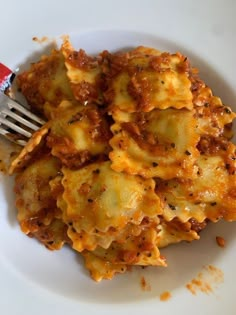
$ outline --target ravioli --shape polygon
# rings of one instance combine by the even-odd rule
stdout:
[[[74,99],[71,88],[66,75],[66,69],[62,52],[59,50],[52,50],[51,55],[43,55],[39,61],[31,64],[30,70],[20,73],[17,77],[17,82],[20,89],[23,94],[26,98],[29,104],[34,111],[41,113],[50,119],[50,114],[51,110],[58,106],[63,99],[70,100]],[[47,103],[47,106],[44,105]]]
[[[156,244],[157,231],[153,228],[143,231],[139,236],[135,237],[131,237],[127,238],[124,242],[113,242],[108,249],[98,248],[92,252],[86,253],[88,252],[83,253],[85,260],[86,267],[89,269],[91,275],[94,280],[99,281],[104,278],[111,279],[115,273],[121,273],[125,271],[127,267],[132,265],[153,266],[166,266],[166,262],[164,257],[160,255],[159,249]]]
[[[70,240],[67,235],[67,231],[68,227],[67,226],[62,220],[55,218],[47,225],[43,225],[37,230],[28,234],[28,236],[33,237],[34,237],[42,243],[47,249],[52,250],[60,250],[63,246],[66,243],[70,244]]]
[[[117,274],[130,270],[132,266],[159,266],[166,267],[168,262],[162,254],[162,248],[182,242],[190,242],[200,239],[202,230],[207,228],[208,222],[216,222],[222,219],[229,221],[236,221],[236,147],[231,140],[233,135],[232,124],[236,115],[229,106],[223,103],[200,78],[197,69],[192,67],[188,58],[179,53],[162,52],[154,48],[141,46],[125,52],[110,53],[106,49],[96,56],[90,56],[82,49],[76,50],[66,36],[63,42],[60,49],[52,51],[49,56],[44,56],[27,70],[18,75],[18,85],[32,109],[47,117],[49,121],[35,133],[10,166],[8,174],[16,174],[15,185],[16,206],[21,230],[29,236],[37,239],[50,250],[59,250],[65,243],[85,258],[85,266],[94,280],[111,279]]]
[[[235,119],[236,115],[228,106],[223,105],[220,98],[212,95],[212,92],[209,87],[205,87],[200,90],[199,94],[195,101],[195,106],[196,114],[195,114],[197,121],[197,130],[200,135],[206,135],[214,137],[218,137],[225,133],[225,127],[231,123]]]
[[[123,242],[113,242],[108,249],[104,249],[100,247],[93,251],[93,254],[101,258],[105,259],[113,264],[136,265],[140,265],[144,266],[151,265],[155,265],[166,266],[165,259],[161,256],[156,242],[157,235],[158,231],[154,228],[150,228],[142,231],[142,232],[139,236],[135,237],[129,237]]]
[[[155,108],[162,109],[173,107],[178,109],[183,108],[193,109],[192,94],[190,90],[191,84],[184,63],[186,62],[185,57],[178,53],[174,54],[162,53],[158,51],[150,50],[150,54],[145,53],[145,48],[141,47],[138,49],[122,54],[108,55],[109,61],[108,71],[106,71],[108,79],[108,88],[105,95],[111,110],[118,108],[123,111],[128,112],[148,112]]]
[[[236,151],[234,145],[230,148],[231,154],[225,156],[225,150],[218,155],[206,155],[202,154],[199,158],[197,163],[199,167],[198,177],[194,180],[188,179],[174,179],[167,181],[159,182],[157,186],[157,193],[164,202],[164,210],[163,217],[168,221],[169,221],[176,217],[182,222],[186,222],[191,218],[195,219],[199,222],[203,222],[206,218],[214,222],[215,222],[222,218],[228,221],[234,221],[236,218],[236,200],[235,196],[236,180],[236,176],[235,171],[236,167],[235,158]]]
[[[85,105],[90,104],[94,102],[100,104],[102,103],[103,97],[99,89],[99,81],[101,70],[97,58],[89,56],[81,49],[78,51],[75,50],[68,39],[65,39],[61,49],[63,54],[65,58],[65,65],[67,69],[67,74],[73,94],[76,100]]]
[[[144,179],[138,176],[137,177],[121,173],[117,173],[111,169],[109,160],[108,162],[95,163],[76,171],[64,168],[62,169],[63,175],[62,184],[64,188],[63,198],[67,206],[66,211],[66,217],[74,221],[79,222],[80,228],[86,232],[90,232],[96,229],[106,232],[109,228],[123,229],[129,221],[135,224],[139,224],[145,216],[152,218],[162,213],[160,205],[160,201],[154,190],[155,184],[154,179]]]
[[[9,167],[8,174],[12,174],[17,172],[30,162],[33,157],[40,151],[42,147],[46,137],[49,131],[49,123],[47,123],[33,134],[29,141],[28,141],[26,145],[21,151],[17,157],[12,161]]]
[[[17,217],[23,232],[30,236],[34,236],[50,249],[57,249],[61,248],[65,241],[66,229],[65,224],[60,220],[61,212],[56,205],[56,200],[53,199],[51,195],[51,190],[49,185],[49,181],[56,176],[60,168],[60,163],[57,159],[45,154],[35,161],[23,171],[17,175],[15,184],[16,204],[18,211],[18,215]]]
[[[114,276],[115,274],[119,273],[123,273],[127,270],[127,266],[123,264],[113,264],[105,259],[99,257],[95,255],[94,254],[93,252],[89,251],[84,251],[82,254],[85,260],[85,266],[89,271],[92,278],[93,279],[97,282],[99,282],[104,279],[111,280]]]
[[[111,127],[114,137],[110,140],[110,144],[113,150],[109,155],[112,162],[112,167],[115,171],[119,172],[123,171],[129,174],[140,175],[146,178],[157,177],[167,179],[177,177],[182,177],[193,178],[196,174],[198,168],[194,165],[199,154],[197,147],[200,137],[197,132],[197,122],[192,112],[184,109],[181,110],[173,109],[160,110],[156,109],[148,113],[136,114],[131,114],[125,119],[129,121],[122,122],[122,115],[116,114],[118,122]]]
[[[49,134],[47,138],[47,144],[51,149],[52,155],[58,157],[64,165],[72,168],[76,168],[84,164],[87,160],[91,160],[92,157],[100,155],[106,155],[110,150],[108,142],[111,136],[108,124],[104,116],[95,106],[91,105],[85,107],[80,105],[64,101],[59,105],[58,109],[54,114],[53,120],[51,122],[51,126]]]
[[[188,221],[184,223],[179,220],[177,216],[170,221],[166,221],[162,217],[161,222],[158,226],[157,245],[160,249],[168,246],[174,244],[184,241],[190,242],[194,240],[198,240],[200,237],[197,231],[193,229],[191,223]]]

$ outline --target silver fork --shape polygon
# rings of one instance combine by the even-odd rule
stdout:
[[[45,122],[44,120],[32,113],[27,109],[1,92],[0,93],[0,134],[6,137],[7,139],[23,146],[27,143],[27,138],[30,138],[32,135],[32,133],[39,129]]]

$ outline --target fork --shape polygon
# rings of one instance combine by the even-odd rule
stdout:
[[[4,136],[9,140],[23,146],[27,143],[27,138],[30,138],[34,132],[38,130],[45,122],[45,121],[36,115],[31,112],[16,101],[8,97],[4,93],[0,92],[0,134]]]

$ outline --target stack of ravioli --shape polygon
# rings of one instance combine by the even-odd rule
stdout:
[[[22,231],[28,235],[36,238],[51,250],[61,248],[65,243],[84,256],[86,266],[94,280],[111,279],[115,273],[122,273],[134,265],[149,266],[166,266],[167,262],[160,249],[174,243],[197,240],[201,231],[206,227],[208,222],[216,222],[222,219],[229,221],[236,220],[236,147],[230,140],[232,136],[232,121],[236,116],[228,106],[222,104],[220,98],[213,95],[211,89],[199,78],[197,69],[191,67],[188,59],[179,53],[173,54],[146,47],[139,47],[126,52],[111,53],[104,51],[97,56],[88,56],[84,50],[75,51],[69,40],[65,39],[60,49],[52,51],[50,55],[44,56],[17,77],[18,85],[32,110],[47,119],[47,123],[35,133],[10,166],[9,173],[16,174],[15,189],[18,218]]]

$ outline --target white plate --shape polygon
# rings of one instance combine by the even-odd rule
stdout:
[[[234,294],[236,281],[235,262],[236,240],[236,224],[222,222],[208,227],[203,233],[200,241],[189,244],[182,244],[168,248],[164,252],[169,262],[168,269],[160,268],[135,269],[131,272],[116,277],[111,281],[104,281],[98,284],[90,279],[79,256],[67,248],[57,252],[50,252],[33,240],[28,238],[20,232],[16,219],[12,188],[12,180],[1,176],[0,184],[0,312],[7,315],[30,314],[38,315],[51,313],[59,315],[70,314],[137,314],[149,313],[168,314],[235,314],[236,303]],[[193,64],[200,69],[201,76],[225,102],[235,107],[236,99],[235,53],[236,47],[235,37],[236,21],[234,14],[236,10],[236,2],[232,0],[184,1],[126,1],[80,1],[64,0],[6,1],[0,0],[0,44],[0,61],[14,69],[19,66],[22,70],[29,62],[37,59],[42,52],[47,50],[48,43],[43,46],[31,41],[33,36],[47,36],[52,39],[61,34],[71,34],[75,46],[83,48],[91,53],[106,49],[114,50],[143,44],[174,52],[179,50],[189,56]],[[224,283],[218,285],[210,295],[199,292],[194,296],[184,286],[201,271],[203,266],[210,264],[215,266],[224,272]],[[222,235],[227,241],[227,246],[223,250],[215,244],[215,235]],[[166,302],[160,302],[159,295],[165,291],[171,292],[172,298]],[[143,291],[140,282],[142,275],[151,287],[150,291]]]

